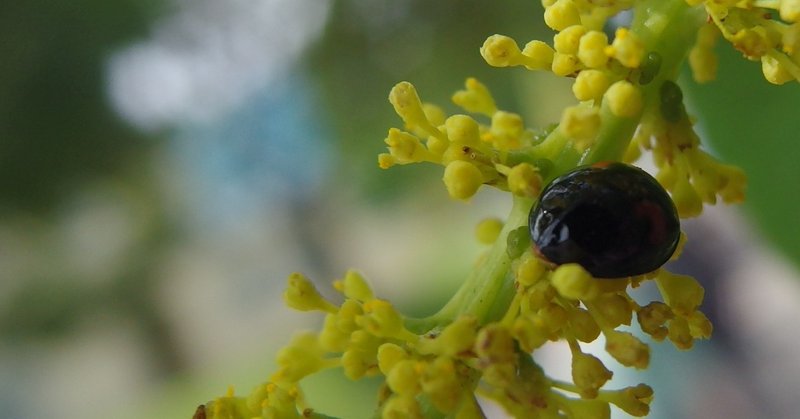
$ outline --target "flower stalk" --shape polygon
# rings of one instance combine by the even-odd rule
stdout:
[[[695,279],[660,269],[634,277],[597,279],[576,262],[556,266],[539,256],[527,236],[529,214],[546,183],[578,166],[608,161],[634,162],[645,151],[650,151],[658,171],[656,179],[670,193],[681,218],[698,216],[706,204],[742,202],[746,180],[740,169],[719,162],[702,149],[676,80],[683,63],[688,61],[697,82],[711,81],[717,69],[712,47],[719,37],[728,40],[749,59],[761,61],[765,79],[776,84],[800,79],[800,6],[796,0],[611,0],[599,2],[580,0],[543,0],[545,24],[557,32],[551,44],[535,39],[520,48],[513,38],[492,34],[479,51],[489,65],[496,67],[520,66],[574,79],[572,90],[578,103],[565,109],[558,124],[542,129],[527,128],[521,115],[501,109],[486,86],[472,78],[451,98],[466,114],[447,115],[441,107],[422,101],[412,83],[398,82],[388,97],[405,126],[390,129],[385,142],[389,151],[378,157],[379,168],[415,163],[441,164],[445,188],[453,199],[468,200],[486,185],[511,193],[512,206],[507,220],[485,220],[477,229],[480,242],[492,242],[484,256],[450,300],[435,315],[414,319],[400,314],[390,302],[375,296],[364,277],[352,270],[334,284],[345,300],[338,305],[323,298],[302,274],[292,274],[284,299],[293,309],[318,311],[326,316],[321,332],[301,334],[278,354],[279,370],[247,397],[224,396],[200,407],[194,418],[293,418],[326,417],[306,405],[300,386],[302,379],[323,369],[339,368],[352,380],[379,375],[385,379],[377,398],[375,418],[482,418],[476,394],[495,401],[514,417],[569,418],[608,418],[612,405],[634,416],[647,416],[654,389],[644,383],[614,390],[604,388],[613,373],[599,358],[580,347],[603,336],[606,350],[621,366],[643,369],[651,362],[649,346],[637,336],[619,327],[630,326],[635,314],[642,332],[657,342],[667,339],[680,349],[690,349],[697,339],[710,339],[713,326],[700,310],[705,291]],[[554,381],[530,355],[545,343],[566,340],[572,357],[572,382]],[[654,280],[663,300],[639,304],[627,292],[645,281]],[[625,10],[633,10],[631,26],[619,26],[611,40],[603,30],[610,18]],[[682,239],[673,257],[681,253]]]

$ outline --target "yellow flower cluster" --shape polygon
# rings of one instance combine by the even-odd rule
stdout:
[[[761,61],[762,71],[766,80],[774,84],[782,84],[793,80],[800,81],[800,0],[686,0],[690,6],[703,5],[712,24],[700,29],[695,47],[691,53],[690,61],[696,80],[701,82],[711,80],[716,70],[716,60],[711,49],[719,33],[748,59]]]
[[[694,217],[700,214],[704,204],[715,204],[718,196],[726,203],[741,203],[745,198],[746,177],[738,167],[721,163],[700,148],[700,142],[692,126],[692,122],[684,109],[682,93],[678,85],[668,81],[663,84],[660,90],[660,99],[659,106],[650,108],[643,117],[633,143],[634,150],[629,150],[631,158],[639,154],[635,150],[636,145],[653,152],[654,161],[659,169],[656,179],[670,192],[681,217]]]
[[[643,331],[658,341],[668,337],[678,348],[689,349],[695,339],[709,337],[712,325],[697,309],[703,299],[703,289],[692,278],[659,271],[646,277],[608,281],[594,279],[578,265],[568,264],[550,270],[529,249],[512,266],[517,291],[508,310],[500,321],[481,324],[475,316],[462,314],[443,326],[416,334],[406,328],[404,317],[387,301],[376,298],[364,278],[353,270],[333,285],[344,296],[344,302],[338,306],[322,297],[309,279],[298,273],[290,275],[284,297],[287,305],[298,310],[323,312],[326,316],[321,332],[299,334],[277,354],[278,369],[269,381],[258,386],[246,397],[237,397],[231,392],[197,409],[207,418],[313,418],[314,411],[306,405],[298,383],[305,377],[327,368],[339,367],[350,380],[379,375],[385,376],[385,384],[377,396],[380,416],[384,418],[424,418],[423,399],[439,412],[461,418],[481,418],[482,414],[475,397],[476,392],[496,401],[517,417],[570,418],[608,418],[611,404],[636,417],[648,414],[652,390],[644,384],[618,390],[602,389],[613,374],[596,356],[583,352],[579,343],[592,342],[602,334],[606,341],[606,350],[622,365],[645,369],[649,362],[649,347],[630,333],[616,328],[630,325],[635,313]],[[567,340],[572,354],[572,383],[550,379],[530,356],[547,341]],[[655,302],[640,307],[626,292],[627,287],[654,278],[665,302]],[[496,220],[482,228],[495,231]]]
[[[407,82],[401,82],[394,87],[389,96],[390,101],[405,123],[406,131],[391,128],[385,141],[389,152],[378,156],[379,166],[385,169],[397,164],[428,162],[445,165],[443,180],[451,197],[459,199],[468,199],[475,194],[482,184],[489,184],[521,196],[536,197],[543,183],[538,168],[545,160],[554,158],[557,151],[557,139],[542,143],[542,136],[526,128],[520,115],[498,109],[492,96],[487,88],[477,80],[471,78],[466,81],[465,89],[455,93],[452,98],[453,102],[465,111],[488,119],[488,123],[482,124],[471,116],[460,114],[447,117],[440,107],[427,103],[422,103],[413,85]],[[522,149],[526,150],[525,155],[518,153]]]
[[[709,339],[713,326],[699,310],[705,291],[693,278],[659,270],[634,278],[596,279],[577,263],[553,266],[536,255],[530,240],[526,217],[546,182],[578,165],[608,160],[635,161],[642,149],[651,150],[659,170],[657,179],[670,193],[682,218],[700,214],[704,203],[739,202],[744,198],[745,178],[740,169],[720,163],[703,151],[686,111],[680,87],[673,81],[686,54],[698,82],[713,79],[717,64],[711,48],[720,34],[753,59],[760,59],[768,81],[781,82],[797,77],[800,0],[601,0],[543,0],[545,23],[557,32],[551,45],[534,39],[521,49],[513,39],[500,35],[490,36],[479,50],[488,64],[498,67],[521,66],[575,79],[571,90],[579,103],[564,110],[557,127],[540,130],[528,128],[520,115],[500,109],[486,86],[472,78],[451,99],[465,114],[448,115],[438,106],[422,101],[412,83],[400,82],[390,91],[389,100],[405,126],[390,129],[384,141],[389,151],[378,156],[379,167],[426,162],[443,166],[443,181],[450,197],[467,200],[484,184],[512,193],[514,205],[507,220],[486,219],[474,231],[479,241],[492,247],[457,293],[437,314],[425,319],[406,319],[390,302],[376,297],[364,278],[353,270],[333,284],[345,301],[338,305],[323,297],[303,274],[291,274],[284,299],[294,310],[323,312],[326,318],[319,333],[301,333],[277,354],[278,371],[244,398],[228,394],[198,408],[195,419],[326,418],[308,406],[298,383],[305,377],[328,368],[340,368],[350,380],[383,375],[376,413],[381,418],[483,418],[476,393],[496,401],[514,417],[608,419],[612,405],[634,416],[646,416],[654,391],[645,384],[614,390],[604,389],[613,372],[597,357],[581,347],[603,336],[606,352],[621,365],[641,369],[650,365],[650,348],[630,331],[634,315],[642,331],[656,341],[668,340],[679,349],[690,349],[696,339]],[[536,350],[551,341],[566,341],[572,357],[572,381],[553,380],[531,357]],[[632,25],[618,28],[611,41],[602,30],[609,18],[628,8],[636,8]],[[641,305],[627,291],[652,279],[663,299]],[[782,21],[767,18],[766,9],[775,9]]]
[[[574,95],[582,104],[564,109],[558,129],[570,139],[577,152],[582,152],[591,147],[601,128],[601,112],[603,104],[611,114],[620,118],[636,118],[642,110],[644,103],[641,88],[630,80],[638,80],[641,84],[645,77],[652,77],[642,65],[646,57],[644,44],[635,33],[624,27],[618,28],[611,43],[602,29],[608,18],[625,9],[630,8],[633,2],[623,1],[588,2],[575,0],[544,1],[546,24],[558,32],[553,39],[552,47],[546,43],[538,40],[529,41],[521,50],[513,39],[503,35],[491,35],[479,50],[488,64],[496,67],[523,66],[530,70],[548,70],[558,76],[575,78],[572,89]]]

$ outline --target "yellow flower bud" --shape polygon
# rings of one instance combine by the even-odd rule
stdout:
[[[742,29],[732,35],[730,39],[734,46],[748,58],[760,58],[766,54],[777,45],[777,40],[771,40],[765,28],[760,26]]]
[[[594,341],[599,335],[601,331],[597,323],[588,311],[581,309],[570,310],[569,317],[570,330],[578,341],[589,343]]]
[[[632,416],[641,417],[645,416],[650,412],[649,404],[652,400],[653,396],[653,390],[645,384],[640,384],[634,387],[629,387],[622,390],[608,392],[604,392],[603,399],[608,401]]]
[[[374,295],[370,287],[362,275],[353,270],[349,270],[346,274],[342,285],[344,295],[348,298],[364,302],[374,299]]]
[[[288,279],[288,286],[283,295],[283,299],[288,306],[297,310],[304,311],[319,310],[334,313],[337,311],[336,306],[323,298],[319,293],[315,286],[307,277],[300,273],[291,273]]]
[[[274,374],[273,381],[296,383],[302,378],[308,375],[312,374],[329,365],[323,358],[324,352],[315,335],[311,333],[302,333],[294,337],[289,344],[278,352],[276,361],[279,366],[278,372]]]
[[[620,26],[616,31],[614,40],[610,46],[605,49],[607,55],[616,59],[624,66],[630,68],[637,68],[641,63],[645,51],[643,43],[637,38],[635,34],[626,28]]]
[[[401,360],[395,364],[386,377],[386,383],[392,390],[396,394],[409,396],[418,394],[421,389],[420,379],[421,377],[421,366],[417,361],[411,360]]]
[[[543,185],[543,181],[537,170],[531,164],[522,162],[513,167],[508,174],[507,180],[509,189],[513,194],[520,196],[526,196],[532,198],[537,197],[541,191]]]
[[[592,313],[600,317],[603,321],[604,326],[614,328],[621,325],[630,325],[632,317],[632,308],[628,300],[619,294],[613,293],[603,294],[592,301],[590,309]]]
[[[600,129],[601,119],[598,109],[594,107],[584,106],[575,106],[566,108],[563,112],[560,123],[559,128],[564,135],[571,138],[576,149],[580,152],[585,150],[592,145],[594,139]]]
[[[576,55],[555,52],[551,68],[553,73],[559,76],[568,76],[577,72],[580,68],[580,63]]]
[[[532,315],[517,317],[512,325],[511,332],[514,338],[525,352],[532,352],[546,343],[549,339],[551,333],[547,324],[543,317],[538,315]]]
[[[790,23],[797,22],[800,18],[800,0],[781,0],[780,5],[779,11],[781,19],[785,21]]]
[[[615,116],[631,118],[636,116],[641,112],[643,104],[642,94],[640,89],[631,83],[624,80],[620,80],[611,85],[606,92],[604,97],[609,109]]]
[[[464,315],[458,318],[444,329],[440,335],[435,339],[439,346],[438,354],[454,357],[461,355],[471,349],[475,343],[478,321],[474,316]]]
[[[401,339],[412,341],[416,340],[417,336],[404,328],[402,316],[397,311],[388,301],[377,299],[373,299],[363,304],[364,315],[356,319],[356,323],[371,333],[377,336],[382,337]]]
[[[601,361],[593,355],[584,353],[579,350],[574,350],[572,353],[572,363],[571,370],[573,382],[580,390],[581,397],[588,398],[593,398],[597,397],[599,389],[612,377],[613,373],[605,367]]]
[[[605,350],[623,365],[640,369],[648,368],[649,360],[649,347],[631,334],[627,332],[612,330],[603,332],[606,338]]]
[[[765,55],[761,57],[762,71],[766,80],[773,84],[780,85],[785,84],[786,82],[794,80],[794,78],[788,70],[777,59],[770,55]]]
[[[445,169],[443,180],[450,196],[456,199],[466,200],[473,196],[483,183],[483,176],[480,170],[473,164],[469,162],[461,160],[456,160],[449,163]]]
[[[384,375],[388,375],[391,370],[401,361],[408,359],[408,355],[404,349],[393,343],[384,343],[378,348],[377,358],[379,369]]]
[[[785,29],[783,33],[781,42],[783,52],[791,56],[800,49],[800,22],[793,24]]]
[[[584,34],[580,40],[577,55],[580,60],[586,67],[595,69],[604,68],[609,58],[605,51],[608,46],[608,38],[606,34],[600,31],[593,30]]]
[[[505,67],[518,65],[522,63],[522,54],[516,42],[510,37],[503,35],[496,34],[487,38],[480,50],[481,55],[488,64],[495,67]]]
[[[491,244],[498,238],[503,226],[503,222],[497,218],[486,218],[478,223],[475,230],[475,235],[479,242],[483,244]]]
[[[381,415],[382,419],[422,419],[425,417],[422,413],[418,402],[413,395],[402,396],[400,395],[394,395],[386,401],[383,407]]]
[[[538,40],[534,40],[527,43],[521,52],[525,58],[524,64],[528,70],[542,70],[551,68],[555,51],[550,46],[543,42]]]
[[[658,302],[652,302],[637,311],[637,319],[643,332],[648,333],[655,341],[661,341],[667,336],[668,331],[665,326],[666,322],[674,317],[670,308],[665,304]]]
[[[507,328],[497,323],[493,323],[485,326],[480,329],[475,340],[474,350],[479,359],[483,362],[490,364],[507,364],[514,363],[517,357],[511,333]]]
[[[561,265],[554,271],[551,280],[551,284],[563,297],[575,300],[581,299],[584,300],[591,300],[598,296],[599,288],[595,279],[582,267],[579,264],[573,263]]]
[[[702,200],[698,194],[687,179],[683,178],[677,180],[672,190],[672,197],[679,215],[682,218],[689,218],[698,216],[702,212],[703,206]]]
[[[400,82],[394,86],[390,92],[389,99],[396,112],[409,127],[419,127],[427,132],[437,131],[435,127],[429,122],[425,114],[419,97],[413,85],[408,82]]]
[[[543,264],[537,258],[532,256],[529,253],[522,258],[520,263],[517,268],[516,273],[516,279],[522,286],[531,286],[542,278],[545,268]]]
[[[459,375],[452,359],[445,356],[440,356],[426,366],[422,376],[422,389],[437,409],[443,413],[451,413],[455,411],[463,397],[470,397],[460,381],[461,377]]]
[[[689,62],[692,72],[694,80],[699,83],[704,83],[715,80],[718,68],[718,59],[713,49],[695,46],[690,50],[689,57]]]
[[[575,25],[568,27],[558,33],[554,37],[554,47],[557,52],[561,53],[574,55],[578,53],[578,49],[581,38],[586,32],[586,28],[581,25]]]
[[[468,112],[476,113],[480,113],[491,117],[497,110],[496,104],[487,87],[474,78],[467,78],[465,85],[466,89],[457,91],[452,97],[452,101],[457,105],[461,107]]]
[[[696,339],[706,339],[710,338],[713,330],[713,326],[709,319],[700,311],[695,311],[687,318],[691,336]]]
[[[337,315],[333,314],[328,314],[325,319],[323,327],[319,335],[319,341],[321,346],[326,350],[332,352],[343,352],[348,343],[350,335],[350,331],[344,331],[338,327]]]
[[[343,354],[341,358],[341,364],[345,374],[350,380],[356,380],[366,376],[376,375],[379,371],[377,357],[377,353],[381,340],[373,334],[364,330],[356,330],[351,335],[348,348]]]
[[[481,144],[479,126],[477,122],[472,118],[466,115],[452,115],[445,122],[447,136],[452,143],[459,145],[466,145],[474,147],[479,147]]]
[[[676,348],[683,350],[691,349],[693,345],[693,339],[689,329],[689,325],[685,318],[681,317],[676,317],[669,322],[668,327],[668,336]]]
[[[677,314],[683,316],[689,316],[699,307],[703,300],[704,296],[704,288],[693,278],[686,275],[679,275],[662,270],[655,279],[658,288],[664,299],[664,302]]]
[[[557,0],[550,6],[545,9],[544,15],[544,19],[547,26],[557,31],[563,30],[572,25],[578,25],[581,23],[579,10],[573,0]]]
[[[596,100],[600,100],[607,89],[608,89],[610,81],[607,75],[603,71],[587,69],[580,72],[572,86],[573,93],[577,99],[581,101]]]

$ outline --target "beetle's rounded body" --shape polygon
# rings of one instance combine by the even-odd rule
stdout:
[[[600,278],[613,278],[635,276],[653,271],[668,261],[676,249],[680,236],[680,225],[676,209],[668,194],[654,178],[641,169],[621,163],[602,163],[597,165],[580,167],[552,181],[541,193],[539,201],[530,213],[529,226],[536,252],[553,264],[578,263],[594,276]]]

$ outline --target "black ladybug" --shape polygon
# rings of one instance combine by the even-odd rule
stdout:
[[[641,169],[621,163],[602,163],[590,166],[582,166],[554,180],[544,188],[537,205],[530,211],[529,224],[532,240],[538,254],[553,264],[578,263],[595,277],[602,278],[628,277],[651,272],[667,262],[676,249],[680,236],[680,225],[676,208],[667,193],[653,177]]]

